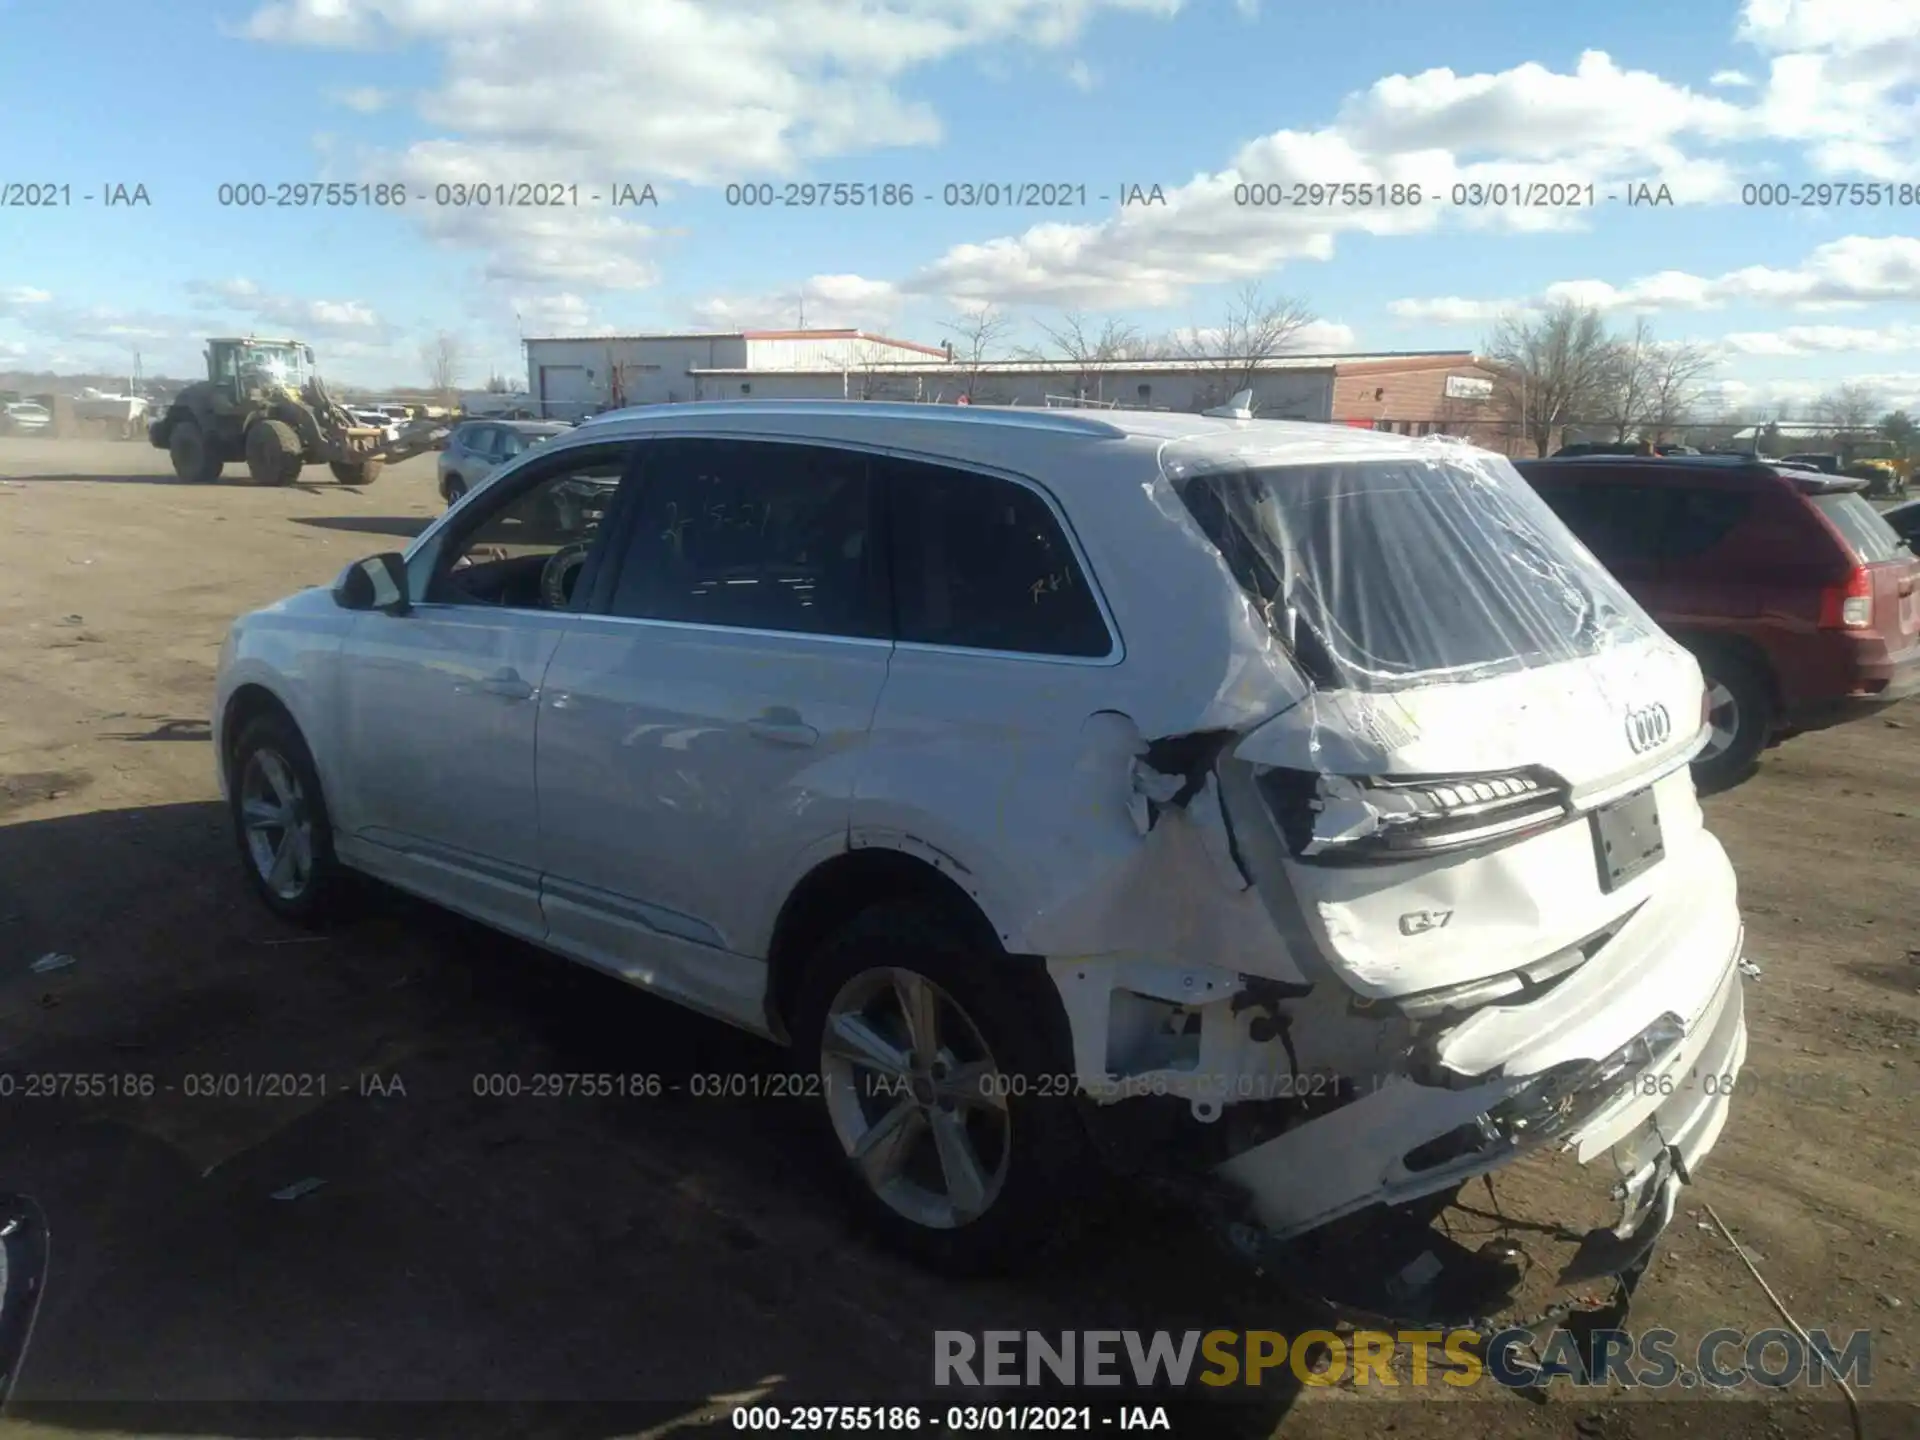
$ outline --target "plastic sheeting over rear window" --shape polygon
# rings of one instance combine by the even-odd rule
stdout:
[[[1593,656],[1605,647],[1657,633],[1652,622],[1501,456],[1436,444],[1432,455],[1394,455],[1319,463],[1265,463],[1257,451],[1174,446],[1162,453],[1163,469],[1188,511],[1312,681],[1321,688],[1384,691],[1447,680],[1468,680]]]

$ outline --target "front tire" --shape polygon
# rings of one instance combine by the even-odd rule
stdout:
[[[852,1205],[880,1240],[938,1271],[962,1275],[1000,1271],[1039,1250],[1060,1233],[1066,1205],[1090,1170],[1085,1131],[1073,1109],[1071,1056],[1058,997],[1042,967],[986,952],[936,910],[918,903],[886,902],[861,914],[822,946],[807,969],[794,1017],[802,1073],[820,1076],[827,1133]]]
[[[334,854],[332,831],[317,772],[304,739],[292,721],[281,714],[265,714],[246,724],[235,748],[229,784],[230,805],[241,861],[255,894],[276,916],[313,929],[341,915],[348,881]]]
[[[383,467],[383,460],[374,459],[356,462],[330,462],[331,473],[339,483],[352,486],[363,486],[371,483],[378,477]]]
[[[1708,693],[1709,743],[1691,766],[1697,790],[1708,794],[1732,786],[1751,774],[1774,729],[1775,709],[1767,679],[1753,666],[1735,657],[1710,653],[1698,656]]]
[[[445,483],[443,490],[448,508],[456,504],[467,492],[467,484],[458,476],[451,476]]]
[[[171,462],[177,478],[187,483],[205,483],[217,479],[222,468],[199,425],[193,421],[181,420],[174,424],[169,434],[168,449]]]
[[[303,466],[302,444],[296,431],[284,422],[269,419],[256,421],[245,436],[245,457],[250,477],[256,485],[275,486],[287,484],[297,478]]]

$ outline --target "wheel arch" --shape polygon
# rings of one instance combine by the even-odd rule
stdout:
[[[1681,629],[1670,631],[1675,640],[1701,660],[1714,655],[1725,657],[1750,669],[1764,683],[1776,720],[1786,704],[1778,674],[1765,648],[1746,636],[1732,633]]]
[[[236,686],[221,709],[218,762],[224,775],[231,778],[239,738],[249,724],[264,715],[271,714],[282,718],[304,737],[306,733],[293,711],[275,691],[260,682],[249,681]]]
[[[996,960],[1007,958],[998,932],[975,898],[931,861],[900,849],[871,846],[843,851],[812,868],[790,892],[775,921],[768,949],[768,978],[765,1006],[768,1029],[783,1042],[791,1038],[788,1027],[798,1000],[809,957],[830,934],[873,905],[891,901],[917,901],[937,911],[983,955]]]

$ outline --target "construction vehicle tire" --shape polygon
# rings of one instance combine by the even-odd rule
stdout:
[[[284,485],[296,479],[303,466],[302,446],[298,435],[290,425],[279,420],[258,420],[246,433],[245,454],[250,479],[257,485]]]

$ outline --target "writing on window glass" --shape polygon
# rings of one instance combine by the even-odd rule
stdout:
[[[670,548],[677,559],[684,559],[686,539],[689,532],[696,529],[715,534],[751,534],[764,537],[774,518],[773,503],[741,500],[710,499],[684,509],[678,501],[668,500],[665,509],[665,524],[660,537]],[[723,483],[714,477],[702,477],[697,483],[711,487]]]
[[[1074,587],[1074,578],[1071,568],[1047,573],[1033,582],[1029,588],[1033,603],[1037,606],[1045,595]]]

